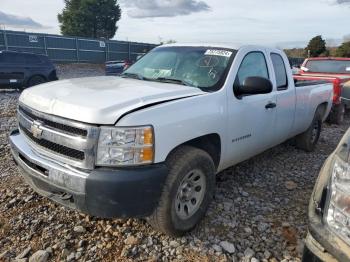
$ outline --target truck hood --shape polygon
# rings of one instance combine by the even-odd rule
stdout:
[[[19,101],[25,105],[41,112],[74,120],[94,124],[115,124],[116,121],[125,114],[138,108],[153,104],[176,99],[205,94],[206,93],[197,88],[173,84],[147,81],[143,81],[135,79],[130,79],[112,76],[103,76],[101,77],[94,77],[80,78],[51,82],[36,86],[25,90],[20,96]]]

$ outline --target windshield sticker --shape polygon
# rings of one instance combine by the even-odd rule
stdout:
[[[206,49],[205,55],[220,56],[226,57],[230,57],[232,54],[232,52],[231,51],[221,50],[208,49],[207,51]]]

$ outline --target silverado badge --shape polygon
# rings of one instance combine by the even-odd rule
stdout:
[[[31,132],[34,137],[38,139],[41,139],[42,134],[43,130],[41,129],[42,123],[37,121],[34,121],[31,126]]]

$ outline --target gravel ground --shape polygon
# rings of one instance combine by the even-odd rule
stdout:
[[[37,261],[113,261],[268,261],[300,261],[304,238],[307,231],[307,206],[313,186],[323,162],[333,150],[350,124],[348,115],[343,126],[332,126],[325,124],[317,149],[312,153],[306,153],[287,143],[283,144],[223,172],[217,176],[217,189],[214,200],[205,218],[192,232],[181,238],[174,239],[155,232],[145,221],[135,219],[123,220],[118,219],[106,220],[84,215],[56,204],[36,194],[24,183],[11,159],[7,137],[9,130],[15,126],[15,109],[18,96],[18,92],[0,92],[0,256],[0,260]],[[79,69],[77,74],[66,65],[60,72],[67,73],[60,78],[98,74],[102,71],[89,70]]]

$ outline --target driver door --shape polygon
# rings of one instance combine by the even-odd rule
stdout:
[[[236,96],[232,90],[228,90],[228,140],[230,144],[228,147],[228,154],[231,158],[231,164],[235,164],[259,153],[269,148],[273,144],[274,126],[276,115],[276,102],[275,87],[273,87],[273,92],[266,94],[260,94],[248,95],[241,97]],[[270,79],[269,60],[266,59],[265,50],[249,52],[242,55],[242,61],[237,72],[234,82],[234,89],[243,84],[244,80],[248,77],[262,77]]]

